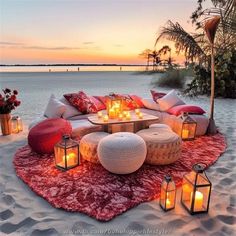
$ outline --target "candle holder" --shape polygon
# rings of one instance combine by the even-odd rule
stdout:
[[[170,175],[166,175],[163,180],[162,182],[161,189],[160,202],[159,202],[161,207],[164,211],[168,211],[173,209],[175,208],[176,196],[176,187],[174,182],[171,176]]]
[[[80,164],[79,153],[79,146],[78,142],[74,141],[75,140],[70,139],[69,135],[64,135],[61,141],[55,145],[54,150],[55,160],[55,164],[58,169],[65,171],[69,169],[73,168],[79,165]]]
[[[192,167],[192,171],[188,174],[186,174],[183,178],[182,193],[181,198],[181,202],[185,209],[191,214],[204,213],[208,212],[210,200],[211,190],[212,185],[205,173],[204,170],[204,166],[200,164],[196,164]]]
[[[109,118],[113,119],[118,117],[119,113],[122,113],[123,109],[123,102],[122,98],[121,98],[115,94],[114,93],[110,93],[109,96],[106,96],[106,105],[107,113],[109,117]]]
[[[11,119],[12,133],[18,133],[22,131],[23,131],[23,123],[20,117],[18,116],[13,116]]]

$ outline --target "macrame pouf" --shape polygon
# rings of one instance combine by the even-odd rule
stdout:
[[[80,142],[80,153],[83,159],[95,163],[99,163],[99,160],[97,154],[97,149],[98,145],[102,138],[103,138],[109,135],[109,133],[103,132],[94,132],[83,136],[83,137]]]
[[[181,154],[181,142],[182,142],[181,138],[167,127],[168,128],[158,127],[160,128],[156,127],[153,128],[145,129],[138,132],[136,134],[143,138],[146,143],[147,147],[147,156],[145,162],[149,164],[156,165],[165,165],[170,164],[174,162],[180,158]]]
[[[98,146],[98,155],[100,162],[104,168],[113,173],[118,174],[128,174],[134,172],[140,168],[144,162],[146,155],[146,145],[143,139],[137,135],[132,133],[126,132],[119,132],[110,135],[106,137],[101,140]]]

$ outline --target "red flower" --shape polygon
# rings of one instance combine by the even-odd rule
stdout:
[[[10,93],[12,91],[8,88],[6,88],[5,91],[5,93]]]
[[[18,91],[16,90],[12,90],[8,88],[2,90],[3,92],[3,94],[0,94],[0,114],[7,114],[11,112],[13,110],[18,106],[19,106],[21,102],[17,100],[16,94],[17,95],[18,95]]]

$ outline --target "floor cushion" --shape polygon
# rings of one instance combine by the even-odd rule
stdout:
[[[156,165],[165,165],[170,164],[174,162],[180,158],[181,154],[181,144],[182,140],[181,139],[177,134],[172,131],[168,129],[158,128],[148,128],[150,129],[145,129],[138,132],[136,134],[143,138],[146,143],[147,147],[147,154],[145,162],[149,164]]]
[[[99,163],[99,160],[97,154],[97,147],[102,138],[103,138],[109,135],[109,133],[103,132],[94,132],[83,136],[83,137],[80,142],[80,153],[83,159],[95,163]]]
[[[144,162],[147,153],[145,141],[137,135],[133,133],[125,132],[119,132],[110,135],[104,138],[99,142],[98,149],[98,154],[99,160],[103,167],[109,171],[116,174],[128,174],[134,172],[140,168]]]
[[[47,119],[41,122],[36,125],[29,131],[28,138],[28,143],[34,151],[40,154],[48,154],[53,153],[54,149],[54,145],[61,140],[62,136],[66,134],[71,135],[72,131],[72,128],[70,122],[60,118],[53,118],[51,119]]]

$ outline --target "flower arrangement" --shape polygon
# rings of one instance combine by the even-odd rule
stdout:
[[[2,90],[3,92],[3,94],[0,93],[0,114],[8,114],[13,110],[20,105],[21,102],[18,100],[17,99],[18,91],[16,90],[12,90],[8,88],[6,88]]]

